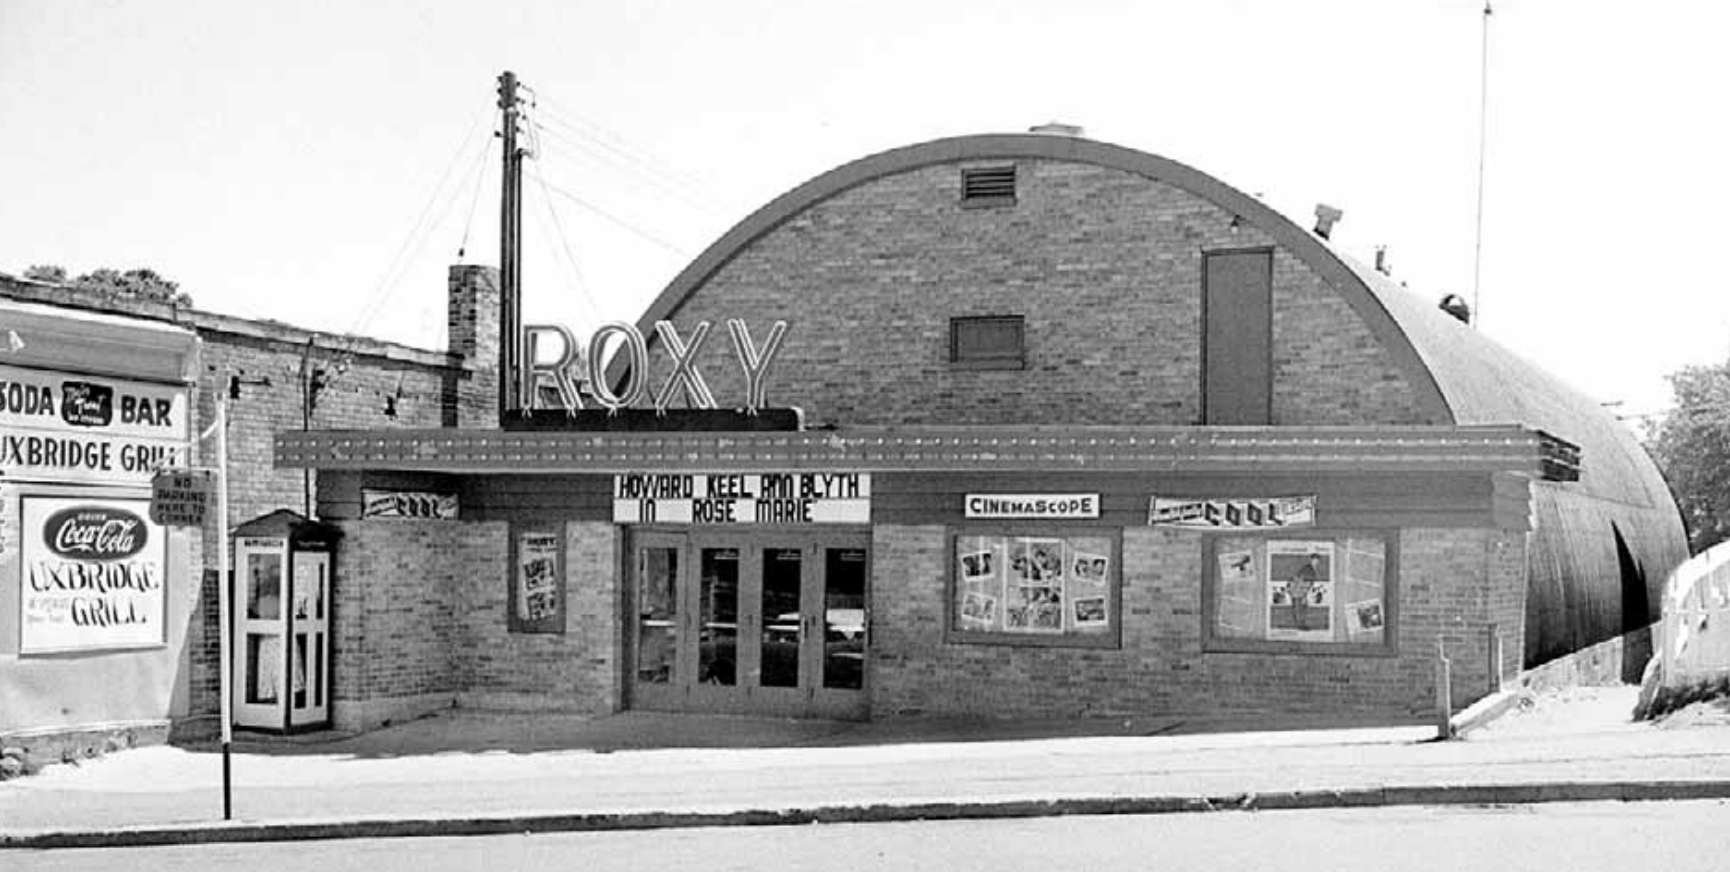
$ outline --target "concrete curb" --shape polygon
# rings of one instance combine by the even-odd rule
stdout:
[[[287,821],[272,823],[219,822],[107,829],[0,833],[0,849],[94,848],[333,839],[443,837],[521,833],[589,832],[735,826],[775,826],[820,823],[878,823],[926,820],[1004,819],[1086,815],[1114,815],[1442,805],[1510,805],[1557,802],[1730,799],[1730,781],[1635,781],[1612,782],[1415,786],[1240,794],[1205,797],[1134,797],[820,806],[778,810],[754,809],[720,812],[632,812],[576,814],[512,814],[472,817]]]

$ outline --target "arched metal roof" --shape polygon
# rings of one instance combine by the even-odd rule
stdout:
[[[1084,138],[1045,134],[989,134],[942,139],[877,153],[828,171],[785,193],[738,223],[688,265],[649,306],[638,323],[645,336],[652,336],[653,322],[669,317],[694,292],[749,245],[807,209],[842,192],[877,179],[938,164],[980,160],[1039,159],[1085,163],[1138,175],[1177,187],[1234,214],[1266,234],[1336,288],[1393,359],[1415,392],[1416,405],[1433,424],[1456,423],[1441,390],[1397,322],[1353,270],[1313,235],[1256,199],[1192,167],[1155,155]]]

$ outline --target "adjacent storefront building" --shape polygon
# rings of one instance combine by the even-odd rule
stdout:
[[[197,373],[198,341],[190,331],[140,320],[8,301],[0,302],[0,677],[0,732],[102,732],[123,743],[166,735],[169,720],[187,715],[188,627],[197,605],[202,560],[195,534],[157,524],[150,515],[152,475],[162,469],[187,467],[192,463],[191,384]]]
[[[499,428],[279,433],[278,464],[318,470],[319,517],[341,530],[332,605],[333,715],[337,726],[362,726],[455,702],[602,711],[630,708],[866,718],[918,713],[1051,717],[1186,713],[1398,721],[1427,716],[1438,646],[1455,662],[1455,705],[1479,698],[1494,677],[1648,624],[1664,572],[1686,555],[1680,520],[1667,489],[1630,434],[1589,400],[1489,343],[1472,329],[1235,189],[1180,163],[1074,136],[1014,135],[948,139],[870,156],[806,182],[747,218],[692,263],[634,325],[603,326],[514,394],[520,402],[556,397],[570,409],[506,409]]]

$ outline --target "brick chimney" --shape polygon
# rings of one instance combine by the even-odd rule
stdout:
[[[498,428],[498,391],[500,340],[500,281],[498,268],[480,265],[451,265],[448,272],[448,353],[462,358],[463,373],[458,379],[454,393],[454,415],[446,414],[446,426],[474,429]]]

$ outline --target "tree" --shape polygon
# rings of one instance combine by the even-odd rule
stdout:
[[[110,268],[100,268],[68,280],[65,268],[55,265],[34,265],[25,270],[25,277],[33,280],[70,286],[75,290],[102,294],[120,300],[132,300],[188,307],[194,304],[189,294],[179,291],[178,283],[167,279],[150,268],[135,268],[123,272]]]
[[[1669,377],[1674,395],[1674,408],[1659,421],[1648,446],[1679,504],[1694,553],[1730,538],[1730,362],[1715,365],[1686,367]]]

